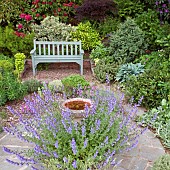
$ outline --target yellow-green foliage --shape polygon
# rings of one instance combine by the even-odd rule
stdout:
[[[13,69],[13,65],[10,61],[6,60],[0,60],[0,71],[2,69],[4,71],[12,71]]]
[[[95,47],[101,43],[100,39],[99,34],[95,29],[93,29],[90,23],[91,22],[87,22],[85,23],[81,23],[76,27],[76,31],[72,32],[72,37],[73,41],[80,41],[82,42],[82,46],[84,50],[91,50],[95,48]]]
[[[18,75],[19,77],[19,75],[24,69],[25,60],[26,56],[22,53],[19,53],[15,54],[14,58],[15,56],[15,70],[16,68],[15,72],[16,71]]]
[[[162,156],[154,162],[154,164],[152,170],[169,170],[170,168],[170,155],[168,154],[166,154]]]

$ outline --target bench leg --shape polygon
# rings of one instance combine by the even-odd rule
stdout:
[[[36,73],[36,69],[34,65],[33,67],[33,75],[34,77]]]
[[[83,74],[83,61],[80,65],[80,72],[82,76]]]
[[[36,72],[36,67],[34,59],[34,56],[32,56],[32,64],[33,76],[35,76]]]

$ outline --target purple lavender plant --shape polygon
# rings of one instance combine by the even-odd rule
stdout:
[[[55,169],[55,167],[62,170],[62,169],[71,170],[84,168],[91,169],[95,167],[103,168],[109,164],[114,167],[117,163],[114,158],[117,153],[133,149],[138,144],[138,138],[145,130],[137,130],[137,126],[133,120],[136,113],[138,104],[132,107],[129,113],[125,112],[122,106],[123,95],[120,101],[117,100],[112,92],[105,89],[101,90],[95,89],[93,92],[93,96],[90,95],[92,91],[89,91],[89,94],[85,93],[87,97],[93,100],[93,107],[88,110],[85,108],[88,113],[85,118],[78,123],[72,117],[69,110],[62,111],[58,105],[58,100],[57,96],[45,87],[41,96],[35,93],[32,99],[25,99],[25,104],[29,109],[26,115],[30,117],[29,119],[19,112],[9,107],[9,110],[15,115],[19,117],[20,122],[19,126],[12,126],[10,129],[6,127],[4,129],[6,132],[17,136],[24,141],[35,144],[31,151],[31,155],[16,152],[4,147],[5,152],[16,155],[20,161],[16,162],[8,159],[7,161],[16,165],[31,165],[35,170],[36,164],[40,164],[49,169]]]

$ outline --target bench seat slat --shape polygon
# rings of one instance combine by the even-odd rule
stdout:
[[[48,41],[36,41],[35,44],[53,44],[57,45],[66,44],[64,45],[68,44],[72,44],[75,45],[73,44],[79,45],[82,43],[80,42],[56,42],[50,41],[52,42]]]
[[[59,59],[57,58],[62,58],[64,60],[68,58],[69,59],[76,59],[74,58],[82,60],[81,59],[79,55],[69,56],[64,55],[63,57],[62,55],[56,56],[49,56],[45,55],[47,56],[36,56],[35,59],[44,59],[44,61],[47,59],[52,59],[50,58],[54,59],[53,58]]]

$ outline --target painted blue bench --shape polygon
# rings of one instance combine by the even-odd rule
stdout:
[[[35,77],[37,70],[37,65],[40,63],[47,63],[64,62],[75,62],[80,65],[80,74],[83,75],[83,58],[84,50],[82,49],[81,42],[56,42],[42,41],[38,41],[34,40],[34,49],[30,52],[32,59],[32,64],[33,74]]]

